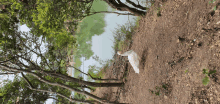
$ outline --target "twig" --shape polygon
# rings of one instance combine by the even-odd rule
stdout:
[[[13,73],[0,73],[0,75],[1,75],[8,74],[6,75],[11,74],[17,74],[19,72],[15,72]]]
[[[92,15],[99,13],[114,13],[120,15],[131,15],[135,16],[135,14],[129,13],[121,13],[108,11],[100,11],[98,12],[90,12],[93,14],[89,14],[89,16]]]

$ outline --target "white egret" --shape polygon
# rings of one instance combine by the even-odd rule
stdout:
[[[139,56],[136,54],[138,53],[136,53],[132,50],[126,52],[122,54],[121,55],[121,51],[118,51],[117,54],[123,56],[128,56],[128,59],[133,68],[136,74],[137,72],[139,75]]]

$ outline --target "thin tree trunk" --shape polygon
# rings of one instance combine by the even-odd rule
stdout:
[[[122,11],[128,11],[134,14],[136,15],[134,16],[142,16],[146,14],[146,12],[133,8],[130,7],[123,3],[119,0],[117,0],[117,3],[116,0],[104,0],[108,5],[117,10]],[[135,6],[134,4],[131,5]],[[131,3],[133,2],[128,2]],[[137,6],[139,5],[135,5]]]
[[[138,4],[138,5],[133,2],[129,0],[126,0],[126,2],[127,2],[133,6],[143,10],[146,10],[147,8],[142,6]]]
[[[117,12],[105,11],[100,11],[98,12],[89,12],[91,13],[87,16],[89,16],[99,13],[112,13],[120,15],[131,15],[135,16],[135,14],[129,13],[121,13]]]
[[[58,73],[46,73],[52,76],[53,77],[60,78],[74,82],[76,82],[83,85],[86,85],[94,87],[120,87],[124,85],[124,83],[123,82],[117,83],[102,83],[90,82],[79,79],[65,75]]]

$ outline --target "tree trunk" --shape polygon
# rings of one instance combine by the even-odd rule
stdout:
[[[119,0],[117,0],[117,2],[114,0],[104,0],[108,5],[117,10],[122,11],[128,11],[136,15],[137,16],[142,16],[146,14],[146,12],[133,8],[130,7],[123,3]],[[139,6],[138,4],[137,8]],[[134,4],[133,6],[135,6]]]
[[[102,83],[90,82],[79,79],[65,75],[58,73],[54,73],[45,71],[41,71],[44,72],[41,74],[45,73],[53,77],[60,78],[74,82],[84,85],[95,87],[120,87],[124,85],[124,83],[123,82],[119,83]]]

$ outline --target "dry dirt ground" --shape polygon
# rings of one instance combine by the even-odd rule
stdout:
[[[220,23],[218,24],[220,20],[220,1],[217,0],[213,3],[209,3],[209,0],[164,0],[162,1],[156,1],[154,5],[149,10],[146,16],[140,20],[140,25],[133,37],[133,42],[130,48],[123,51],[126,51],[132,49],[141,57],[140,64],[140,74],[136,74],[126,59],[126,58],[116,55],[115,56],[116,61],[110,68],[106,70],[105,78],[124,78],[125,85],[124,87],[102,88],[97,88],[94,94],[112,101],[116,100],[121,103],[140,104],[220,104],[220,29]],[[202,84],[202,79],[206,76],[203,73],[203,69],[216,70],[216,73],[209,75],[210,81],[208,85],[206,86]],[[157,15],[159,10],[161,15]]]

